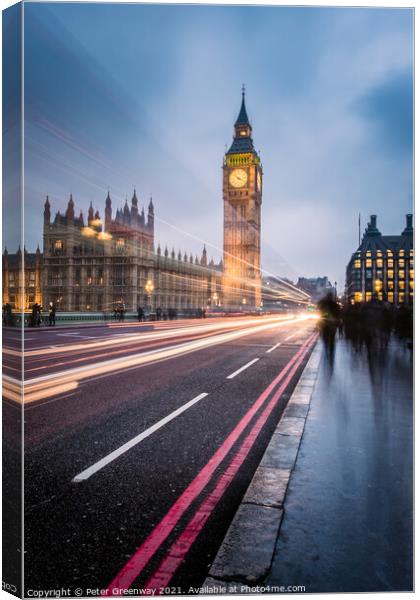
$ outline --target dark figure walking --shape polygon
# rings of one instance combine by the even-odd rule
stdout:
[[[331,369],[333,368],[335,348],[335,338],[337,329],[341,320],[340,307],[330,292],[326,297],[319,301],[318,306],[321,313],[321,319],[319,323],[320,334],[324,344],[328,363]]]
[[[156,310],[156,318],[158,321],[162,319],[162,310],[159,306]]]
[[[13,326],[14,324],[14,318],[12,310],[12,306],[8,303],[6,303],[3,307],[3,321],[4,325],[9,326]]]
[[[144,311],[142,307],[140,306],[139,305],[137,310],[138,316],[138,320],[139,322],[143,322],[144,320]]]
[[[56,320],[56,308],[54,303],[50,301],[49,306],[48,312],[49,314],[49,326],[55,326]]]
[[[29,326],[31,327],[35,327],[39,324],[38,323],[39,305],[35,302],[32,307],[31,315],[29,319]]]

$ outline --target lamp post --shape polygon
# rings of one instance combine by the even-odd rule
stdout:
[[[150,279],[148,279],[145,286],[145,290],[148,298],[148,301],[150,305],[150,313],[152,310],[152,301],[151,303],[152,294],[154,290],[154,285],[152,280]]]

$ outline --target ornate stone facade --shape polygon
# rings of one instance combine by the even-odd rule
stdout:
[[[135,190],[129,207],[128,202],[112,216],[112,202],[109,192],[105,201],[105,220],[101,219],[99,212],[90,206],[86,224],[82,213],[75,215],[75,205],[71,195],[65,214],[57,213],[51,220],[51,207],[48,197],[44,206],[43,255],[38,249],[36,254],[25,253],[25,269],[26,284],[24,309],[29,310],[35,301],[44,306],[53,301],[58,310],[72,312],[112,312],[116,305],[123,302],[127,311],[137,311],[138,305],[151,310],[172,308],[180,312],[187,312],[220,304],[221,292],[221,266],[208,261],[205,247],[200,258],[174,251],[154,249],[154,207],[151,199],[146,217],[144,211],[139,212],[137,196]],[[3,304],[9,302],[14,309],[22,309],[19,298],[22,293],[22,262],[18,255],[9,255],[6,251],[3,257]]]
[[[223,168],[224,230],[224,305],[229,308],[245,308],[252,309],[259,308],[261,304],[261,222],[262,180],[263,172],[260,158],[253,145],[252,128],[247,114],[243,89],[241,109],[234,126],[235,131],[231,148],[225,153]]]
[[[412,214],[407,214],[406,219],[406,226],[400,235],[382,235],[377,226],[377,218],[375,214],[371,216],[359,246],[352,256],[348,264],[346,272],[346,299],[348,303],[353,304],[375,301],[384,301],[396,305],[412,305],[414,297],[414,255],[413,238],[414,234]]]
[[[135,311],[139,305],[154,310],[158,307],[164,309],[173,308],[179,311],[209,307],[212,303],[212,298],[217,286],[218,271],[213,264],[208,265],[205,248],[200,260],[173,252],[169,255],[167,250],[162,254],[160,248],[154,250],[154,207],[151,199],[148,208],[147,219],[143,210],[139,213],[137,196],[134,190],[130,208],[127,201],[122,209],[118,209],[113,220],[112,215],[112,203],[109,192],[105,202],[105,230],[103,231],[99,212],[90,207],[86,227],[82,216],[74,217],[74,205],[71,197],[65,216],[58,213],[52,223],[50,220],[50,206],[47,198],[44,214],[44,241],[43,300],[55,302],[61,309],[69,311],[111,311],[118,302],[124,302],[126,309]]]
[[[23,254],[19,247],[19,249],[15,254],[9,254],[6,248],[3,254],[3,305],[10,304],[13,308],[21,310],[29,310],[34,303],[41,303],[42,297],[42,291],[41,287],[42,279],[42,254],[38,247],[35,253],[28,253],[25,248]],[[23,286],[23,278],[25,278],[25,282]]]

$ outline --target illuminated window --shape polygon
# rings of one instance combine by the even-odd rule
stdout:
[[[394,288],[394,282],[392,281],[388,281],[388,288],[389,290],[393,290]]]
[[[412,259],[410,259],[409,263],[411,268],[412,267],[414,266],[414,260]]]
[[[399,293],[398,295],[398,299],[399,303],[403,303],[404,301],[404,295],[405,297],[404,293]]]
[[[412,249],[410,249],[409,253],[411,258],[412,257],[414,256],[414,250]]]
[[[125,245],[125,240],[123,238],[119,238],[117,241],[117,247],[121,248],[122,247]]]
[[[377,267],[382,268],[383,266],[383,260],[384,259],[380,258],[376,260],[376,263]]]
[[[376,254],[378,258],[379,257],[382,257],[382,252],[381,250],[377,250]]]
[[[372,297],[372,293],[370,292],[366,292],[366,301],[369,302],[371,301]]]
[[[87,285],[91,285],[92,283],[92,277],[88,277],[87,280]]]
[[[399,256],[402,257],[404,257],[404,249],[401,249],[399,252]]]
[[[383,294],[382,292],[378,292],[377,295],[377,297],[379,301],[383,301]]]
[[[394,261],[393,260],[389,260],[388,259],[387,264],[389,268],[393,268]]]
[[[55,240],[54,245],[54,249],[57,250],[62,250],[63,245],[62,244],[62,240],[58,239],[59,240]]]
[[[377,279],[375,281],[375,291],[378,292],[382,290],[382,285],[383,285],[381,280]]]
[[[366,259],[366,267],[368,268],[372,267],[372,260],[370,259]]]
[[[404,270],[399,270],[398,274],[399,278],[400,279],[404,279]]]
[[[404,259],[399,259],[398,264],[400,268],[403,268],[405,263]]]
[[[355,302],[361,302],[362,300],[362,293],[360,292],[356,292],[355,295]]]
[[[414,270],[412,269],[410,269],[409,274],[410,279],[413,279],[414,277]]]
[[[394,277],[394,271],[392,270],[388,270],[387,275],[389,279],[393,279]]]
[[[372,254],[371,251],[367,251],[365,254],[366,257],[371,257]]]
[[[399,281],[399,285],[398,283],[399,290],[404,290],[405,286],[404,282],[403,281]]]
[[[412,281],[409,282],[410,289],[413,289],[414,287],[414,282]]]
[[[393,257],[393,252],[391,250],[387,250],[387,256],[389,257]]]
[[[387,297],[388,302],[393,303],[393,292],[388,292]]]
[[[361,263],[360,259],[356,259],[354,262],[354,268],[359,269],[360,269],[361,265]]]

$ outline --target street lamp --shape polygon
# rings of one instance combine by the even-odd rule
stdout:
[[[147,294],[150,306],[150,310],[152,310],[152,308],[151,297],[154,290],[154,285],[152,280],[150,279],[148,280],[147,281],[145,287],[146,294]]]

